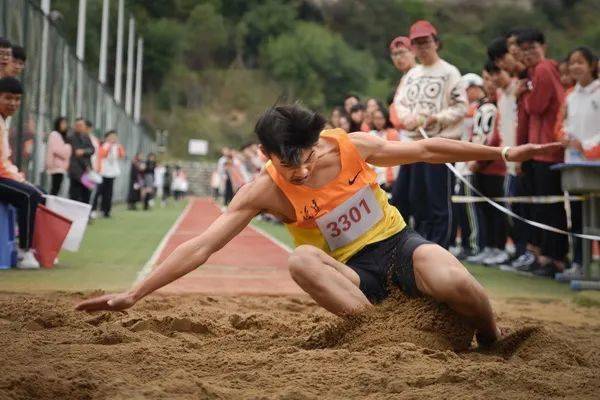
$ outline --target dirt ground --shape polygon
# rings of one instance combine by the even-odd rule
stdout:
[[[472,333],[460,319],[443,307],[423,300],[393,299],[352,320],[341,320],[332,316],[304,297],[264,297],[154,296],[144,300],[126,313],[76,314],[72,305],[85,296],[80,293],[55,293],[40,295],[0,293],[0,399],[277,399],[294,400],[317,399],[548,399],[553,398],[600,399],[600,309],[575,306],[559,301],[541,302],[519,299],[495,301],[494,305],[502,326],[514,332],[495,347],[486,351],[470,349]]]

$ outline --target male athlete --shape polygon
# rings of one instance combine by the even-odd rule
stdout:
[[[389,204],[385,192],[377,185],[375,172],[367,165],[388,166],[418,162],[438,163],[477,160],[497,160],[524,161],[535,155],[554,149],[561,144],[534,145],[530,144],[505,149],[440,138],[427,139],[411,142],[388,141],[365,133],[347,133],[340,129],[323,130],[326,120],[321,116],[295,104],[269,108],[260,118],[255,127],[261,150],[270,159],[261,175],[238,191],[226,212],[217,218],[205,232],[179,246],[146,278],[124,293],[106,295],[87,300],[77,305],[78,311],[122,310],[132,306],[140,299],[197,268],[244,229],[258,213],[265,212],[279,216],[286,225],[297,246],[289,258],[288,265],[291,276],[319,305],[339,316],[353,314],[387,297],[391,286],[396,286],[409,296],[426,295],[446,304],[469,319],[476,330],[479,344],[493,344],[500,336],[488,297],[483,288],[451,254],[440,246],[428,242],[407,226],[397,209]]]

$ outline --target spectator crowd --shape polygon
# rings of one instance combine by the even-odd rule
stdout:
[[[582,241],[575,239],[570,256],[567,236],[536,228],[512,219],[487,203],[479,201],[472,188],[489,198],[562,196],[560,172],[552,167],[559,163],[600,160],[600,85],[597,55],[588,47],[576,47],[560,61],[546,57],[547,45],[544,33],[534,28],[514,29],[489,43],[481,71],[462,75],[457,68],[440,57],[442,37],[431,23],[422,20],[414,23],[406,36],[398,36],[389,45],[391,61],[401,75],[398,86],[388,99],[369,98],[365,100],[354,94],[347,95],[342,104],[331,111],[328,128],[351,132],[362,131],[389,140],[408,142],[432,136],[502,147],[529,143],[540,144],[561,141],[565,148],[521,163],[499,161],[456,163],[456,168],[469,184],[457,179],[445,165],[420,163],[391,167],[374,167],[380,185],[389,193],[390,201],[422,236],[452,251],[461,260],[549,277],[561,272],[566,277],[581,277]],[[53,129],[45,139],[45,163],[50,196],[67,192],[70,199],[92,205],[92,217],[111,217],[115,179],[124,173],[126,153],[116,130],[109,130],[99,139],[90,120],[78,116],[71,127],[66,115],[55,119]],[[18,79],[26,65],[25,50],[0,37],[0,201],[17,207],[19,231],[19,267],[39,268],[31,249],[36,209],[44,201],[45,191],[26,180],[13,162],[9,140],[11,117],[19,110],[23,87]],[[189,190],[186,175],[179,166],[159,163],[155,154],[136,154],[130,162],[127,203],[130,210],[136,210],[139,202],[146,211],[158,201],[163,205],[171,195],[178,201]],[[249,143],[237,150],[225,147],[209,182],[214,197],[222,196],[224,205],[228,205],[237,190],[260,173],[266,160],[255,143]],[[581,202],[571,204],[569,225],[563,202],[542,203],[512,202],[505,204],[522,217],[561,229],[582,232]]]
[[[598,57],[588,47],[576,47],[560,61],[546,57],[548,44],[543,33],[535,28],[514,29],[493,40],[487,48],[488,60],[482,60],[481,72],[461,75],[458,69],[440,57],[442,37],[431,23],[421,20],[412,25],[408,35],[395,38],[389,45],[391,61],[402,76],[394,93],[385,102],[375,98],[362,99],[354,94],[347,95],[342,104],[331,111],[327,128],[338,128],[348,132],[363,131],[389,140],[410,141],[423,139],[422,131],[429,137],[440,137],[502,147],[526,144],[542,144],[561,141],[565,148],[521,163],[499,161],[456,163],[455,167],[470,185],[464,185],[445,165],[420,163],[385,168],[375,167],[380,186],[389,192],[390,201],[422,236],[449,249],[461,260],[549,277],[558,273],[567,278],[582,277],[582,241],[576,238],[569,257],[568,236],[533,227],[509,217],[475,195],[472,187],[489,198],[563,196],[560,172],[552,168],[557,163],[600,161],[600,81],[598,77]],[[214,195],[222,194],[225,206],[239,187],[250,180],[260,171],[265,159],[253,143],[238,150],[225,149],[211,180]],[[567,231],[567,218],[562,200],[547,204],[530,204],[522,201],[503,204],[522,217]],[[570,204],[572,232],[582,232],[581,202]]]
[[[92,121],[81,117],[76,118],[71,127],[67,116],[59,116],[54,122],[52,131],[44,138],[45,150],[45,171],[48,182],[48,195],[57,196],[67,193],[69,199],[91,205],[91,220],[100,217],[111,218],[115,179],[121,175],[126,156],[125,147],[119,142],[118,131],[112,130],[106,131],[100,140],[96,135]],[[32,269],[40,267],[32,248],[37,206],[45,203],[46,190],[35,185],[26,179],[26,174],[15,165],[9,139],[11,128],[11,117],[19,110],[24,90],[19,78],[26,64],[25,50],[19,46],[14,46],[4,38],[0,38],[0,202],[10,204],[16,208],[19,237],[18,245],[17,268]],[[150,153],[147,157],[138,153],[131,161],[131,165],[127,203],[130,210],[137,210],[137,203],[142,202],[144,210],[149,210],[154,204],[154,199],[158,199],[163,206],[172,195],[177,201],[187,193],[188,187],[186,176],[179,166],[158,164],[155,154]]]

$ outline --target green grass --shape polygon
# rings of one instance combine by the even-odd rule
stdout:
[[[21,270],[13,269],[0,271],[0,290],[9,291],[94,290],[92,289],[119,290],[127,288],[135,279],[138,272],[150,257],[165,234],[185,207],[186,202],[177,202],[164,208],[156,207],[150,211],[128,211],[122,206],[116,206],[111,219],[99,219],[89,226],[80,250],[74,254],[63,250],[59,256],[59,264],[50,269],[30,270]]]
[[[291,248],[295,247],[293,241],[288,231],[283,224],[279,224],[272,222],[264,221],[256,218],[252,221],[252,225],[262,230],[284,244]]]
[[[516,297],[521,298],[538,299],[542,300],[547,299],[558,299],[573,300],[578,304],[591,306],[600,305],[600,299],[597,297],[589,297],[576,292],[571,291],[569,285],[544,278],[525,276],[499,270],[499,269],[486,267],[479,265],[466,264],[466,266],[475,277],[490,293],[494,297],[512,298]],[[293,242],[286,228],[282,225],[264,221],[254,220],[253,224],[289,246],[293,248]]]

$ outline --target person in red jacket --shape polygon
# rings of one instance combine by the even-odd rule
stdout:
[[[524,114],[519,120],[517,130],[517,144],[544,144],[556,141],[556,132],[560,130],[557,125],[561,123],[559,117],[565,98],[565,92],[561,83],[556,61],[545,58],[545,37],[538,29],[528,29],[520,32],[517,37],[517,42],[523,55],[523,61],[528,70],[528,79],[521,98]],[[568,249],[567,237],[545,230],[535,229],[532,233],[531,242],[537,253],[537,263],[522,268],[537,275],[551,277],[564,269],[564,262]],[[550,169],[553,165],[563,161],[563,150],[558,150],[537,156],[522,165],[523,176],[532,190],[532,196],[562,195],[560,172]],[[566,230],[566,216],[562,204],[554,204],[539,204],[532,208],[532,218],[536,221]]]

